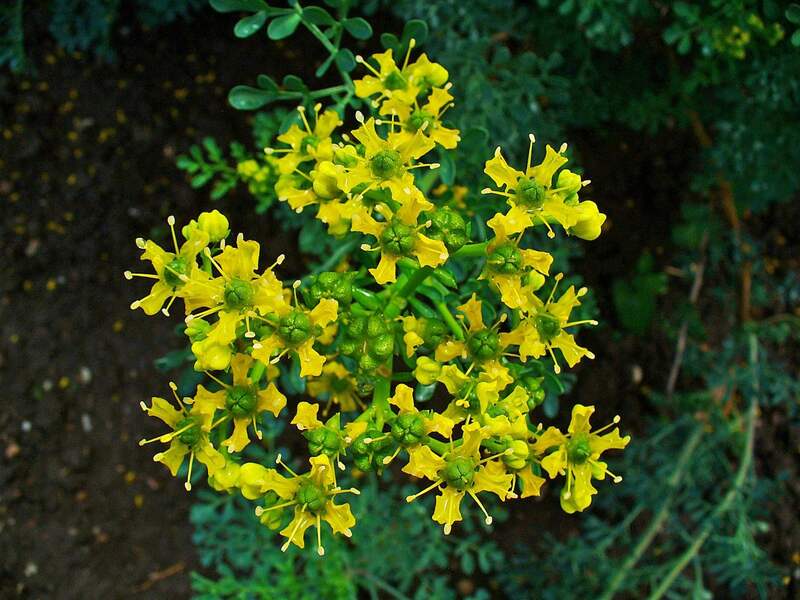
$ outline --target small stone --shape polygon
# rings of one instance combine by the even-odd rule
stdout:
[[[32,577],[38,573],[38,566],[33,562],[28,562],[24,569],[24,573],[26,577]]]
[[[21,430],[26,433],[31,431],[32,427],[31,422],[26,420],[21,422]]]
[[[79,373],[79,381],[83,384],[87,384],[91,382],[92,378],[92,371],[86,366],[81,366]]]
[[[13,441],[8,444],[5,450],[5,455],[7,459],[12,459],[20,454],[20,446]]]
[[[89,433],[92,431],[93,427],[92,421],[90,415],[85,413],[81,415],[81,424],[82,428],[85,433]]]

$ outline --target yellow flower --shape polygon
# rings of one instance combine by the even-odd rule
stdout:
[[[451,449],[441,457],[427,446],[421,445],[409,449],[410,461],[401,469],[406,473],[433,481],[433,483],[418,493],[407,497],[405,501],[409,502],[436,488],[440,493],[437,497],[433,520],[443,525],[445,535],[450,534],[453,523],[461,520],[460,504],[465,495],[469,495],[476,503],[484,514],[486,523],[491,524],[492,520],[476,494],[486,491],[494,493],[503,501],[508,497],[514,477],[507,473],[504,465],[494,457],[480,458],[480,447],[483,435],[478,423],[473,422],[463,427],[462,445],[451,444]]]
[[[312,311],[299,306],[295,299],[295,307],[285,302],[276,307],[274,311],[278,318],[273,324],[273,332],[253,344],[253,356],[261,361],[274,363],[289,352],[295,353],[299,359],[301,367],[300,376],[320,376],[326,358],[314,350],[314,342],[323,335],[326,326],[336,320],[338,313],[338,303],[335,299],[323,298]],[[295,288],[300,283],[296,282]]]
[[[384,221],[377,221],[363,208],[355,212],[352,217],[352,230],[371,235],[377,239],[378,245],[375,249],[365,245],[361,249],[368,250],[380,250],[381,257],[377,266],[369,269],[376,282],[381,285],[396,281],[396,262],[403,257],[415,257],[421,266],[437,267],[447,261],[449,255],[446,246],[442,241],[429,238],[420,232],[426,225],[417,227],[416,222],[421,206],[409,211],[410,204],[401,208],[395,216],[384,204],[379,204],[375,209],[384,216]]]
[[[385,139],[378,134],[375,128],[375,120],[371,117],[363,123],[363,116],[359,113],[358,117],[362,118],[362,125],[351,133],[363,146],[364,155],[355,155],[352,166],[344,166],[338,176],[339,187],[346,193],[356,193],[356,198],[361,198],[371,189],[385,189],[390,191],[393,199],[401,203],[411,201],[414,191],[418,192],[410,169],[424,167],[436,168],[438,164],[411,164],[431,150],[436,144],[418,131],[414,136],[402,136],[397,132],[390,131]]]
[[[233,420],[234,428],[229,438],[221,443],[231,452],[239,452],[247,446],[250,441],[247,430],[251,423],[259,440],[263,437],[258,428],[257,419],[263,412],[268,411],[277,417],[288,401],[271,381],[264,390],[248,375],[255,362],[253,358],[245,354],[237,354],[229,361],[232,375],[232,384],[228,385],[221,381],[217,381],[224,389],[214,392],[210,392],[200,385],[194,400],[194,410],[209,414],[212,418],[217,410],[224,411],[225,415]]]
[[[511,168],[505,160],[499,147],[495,151],[494,157],[485,163],[485,172],[501,189],[484,188],[482,194],[494,194],[506,197],[511,209],[499,222],[505,227],[507,236],[521,232],[539,222],[547,228],[550,238],[555,235],[550,225],[551,221],[559,223],[567,232],[577,236],[593,239],[599,235],[599,228],[606,216],[598,212],[596,204],[586,205],[578,200],[577,192],[584,185],[579,176],[567,170],[560,172],[554,184],[554,175],[569,160],[562,155],[566,148],[564,144],[558,152],[548,145],[543,162],[535,166],[531,165],[534,137],[531,133],[527,165],[525,172]]]
[[[400,124],[399,138],[411,142],[413,137],[419,132],[444,148],[449,149],[455,149],[460,139],[459,130],[444,127],[441,120],[442,115],[452,104],[453,97],[446,89],[434,88],[425,104],[421,107],[417,104],[416,100],[410,105],[396,98],[391,98],[383,103],[380,110],[381,114],[396,116]]]
[[[152,263],[155,274],[124,272],[126,279],[137,277],[156,280],[146,297],[131,303],[131,309],[141,308],[147,315],[153,315],[160,311],[167,315],[172,302],[178,297],[184,297],[186,292],[186,282],[198,276],[201,272],[196,260],[198,254],[206,248],[209,242],[209,234],[198,228],[190,231],[185,242],[179,248],[174,228],[175,218],[171,215],[168,220],[175,252],[168,252],[151,240],[137,239],[137,244],[143,251],[141,259]],[[162,308],[167,300],[169,300],[166,307]]]
[[[329,360],[324,365],[320,376],[308,379],[306,388],[309,395],[318,400],[327,400],[328,404],[325,410],[326,415],[332,404],[336,406],[342,411],[353,411],[361,404],[356,391],[356,381],[348,369],[340,362],[333,360]]]
[[[542,455],[549,450],[555,449],[541,459],[542,467],[552,479],[559,474],[566,474],[566,482],[561,494],[561,506],[568,513],[582,511],[590,505],[592,496],[598,492],[591,484],[591,478],[603,480],[607,472],[617,484],[622,478],[611,473],[604,462],[599,460],[600,455],[608,449],[624,449],[630,441],[630,436],[621,437],[617,428],[604,435],[599,434],[621,421],[618,415],[610,424],[591,432],[589,420],[595,409],[591,406],[574,405],[570,423],[567,435],[551,426],[539,436],[533,446],[535,452]]]
[[[501,338],[509,345],[518,345],[520,358],[524,361],[530,356],[537,358],[549,353],[553,360],[555,373],[561,372],[553,348],[559,349],[570,367],[575,366],[583,356],[593,359],[595,354],[585,348],[578,346],[571,334],[567,333],[566,328],[582,324],[597,325],[596,320],[569,321],[569,316],[574,307],[580,305],[579,298],[587,292],[586,288],[576,289],[571,285],[556,303],[552,301],[562,274],[557,274],[555,284],[545,304],[537,296],[530,294],[524,310],[528,314],[516,330],[507,334],[501,334]]]
[[[260,275],[256,273],[260,247],[256,241],[245,241],[240,233],[235,246],[226,246],[220,254],[213,258],[207,250],[206,256],[220,273],[219,277],[211,278],[203,272],[205,278],[197,277],[189,280],[186,285],[186,296],[187,311],[206,307],[203,311],[187,316],[186,323],[191,325],[192,320],[205,317],[216,313],[219,319],[192,344],[192,352],[197,357],[196,369],[203,370],[208,369],[219,370],[227,368],[231,355],[230,344],[237,338],[237,328],[243,320],[245,325],[245,339],[255,335],[251,327],[251,319],[260,319],[284,304],[282,286],[272,270],[274,266],[283,262],[283,255]]]
[[[519,248],[518,243],[508,238],[504,225],[498,222],[497,215],[487,223],[495,232],[495,237],[487,247],[487,261],[480,278],[489,279],[500,292],[502,302],[511,309],[524,307],[526,300],[527,292],[536,291],[543,285],[553,259],[549,253],[530,249]]]
[[[267,475],[259,483],[258,489],[263,493],[269,491],[275,492],[282,500],[271,507],[257,509],[256,514],[260,517],[271,510],[281,510],[288,507],[294,507],[294,515],[292,521],[279,533],[288,539],[281,549],[285,552],[292,543],[303,549],[305,533],[310,526],[315,525],[317,530],[317,551],[320,556],[325,554],[321,541],[321,521],[327,522],[334,533],[352,537],[351,529],[355,524],[355,519],[348,504],[335,504],[333,500],[338,495],[344,493],[360,494],[355,488],[342,489],[336,484],[333,467],[329,458],[323,455],[310,458],[311,469],[308,474],[298,475],[285,466],[278,456],[278,462],[290,471],[291,477],[284,477],[273,471]]]
[[[266,148],[267,154],[284,153],[282,157],[277,160],[278,169],[281,174],[293,173],[304,162],[314,160],[318,161],[331,160],[333,156],[333,145],[330,134],[343,122],[335,110],[327,110],[320,115],[321,105],[317,104],[314,108],[315,124],[312,129],[305,115],[305,107],[299,105],[297,109],[302,121],[303,129],[295,123],[284,133],[277,137],[278,141],[288,144],[291,148],[285,149]]]
[[[223,455],[215,449],[209,440],[209,433],[216,424],[212,422],[212,415],[193,409],[189,410],[177,395],[175,383],[169,383],[180,410],[173,407],[171,403],[162,398],[153,397],[149,408],[142,402],[141,407],[148,415],[158,418],[171,428],[170,432],[151,439],[140,440],[139,446],[155,442],[169,443],[169,447],[166,451],[158,453],[153,457],[155,461],[163,463],[175,477],[187,454],[189,454],[189,466],[185,487],[187,491],[191,491],[191,479],[193,464],[195,458],[207,467],[209,476],[213,477],[219,469],[225,468],[226,461]]]

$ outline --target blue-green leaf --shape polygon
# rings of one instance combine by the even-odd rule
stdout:
[[[267,13],[263,11],[260,11],[252,15],[243,18],[237,22],[234,28],[234,33],[237,38],[247,38],[254,34],[263,27],[267,19]]]
[[[224,13],[233,12],[243,12],[247,11],[254,12],[263,10],[269,8],[266,2],[262,0],[210,0],[211,7],[218,12]]]
[[[268,27],[267,33],[270,39],[277,40],[285,39],[293,34],[301,21],[301,16],[296,13],[292,13],[277,18],[272,21]]]
[[[244,85],[239,85],[230,90],[228,97],[229,104],[238,110],[254,110],[260,108],[275,99],[275,93],[268,90],[264,90]]]
[[[373,32],[372,28],[368,22],[364,19],[359,17],[346,19],[343,24],[348,33],[357,39],[364,40],[370,38]]]

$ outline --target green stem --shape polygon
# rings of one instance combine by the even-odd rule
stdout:
[[[432,438],[427,435],[423,443],[428,446],[441,456],[445,455],[449,450],[449,445],[445,442],[440,441]]]
[[[391,392],[391,375],[388,376],[379,378],[374,387],[372,405],[374,409],[376,417],[376,426],[381,431],[386,418],[391,412],[388,400]]]
[[[260,381],[267,369],[267,365],[260,361],[256,361],[251,371],[250,375],[250,379],[252,383],[257,385]]]
[[[757,368],[758,358],[758,343],[755,334],[750,334],[750,365],[753,371],[754,390],[746,418],[747,425],[745,446],[742,452],[740,465],[735,478],[728,492],[709,517],[690,545],[678,559],[667,575],[650,595],[648,600],[658,600],[668,591],[676,579],[683,571],[689,562],[697,555],[701,548],[713,531],[717,521],[731,506],[741,491],[751,466],[753,455],[755,431],[755,420],[760,392],[760,388]]]
[[[309,96],[314,99],[331,96],[343,92],[349,91],[346,85],[339,85],[312,91]]]
[[[383,580],[366,571],[357,570],[359,571],[353,571],[352,574],[357,577],[362,577],[371,583],[376,587],[397,600],[412,600],[408,597]]]
[[[396,291],[393,295],[407,298],[413,294],[417,287],[423,283],[434,271],[433,268],[429,266],[425,266],[418,269],[410,276],[403,286]]]
[[[454,336],[458,340],[464,340],[464,333],[462,327],[456,320],[450,311],[449,308],[445,302],[437,302],[435,306],[441,316],[450,329]]]
[[[611,600],[631,569],[636,565],[661,529],[669,515],[670,509],[678,492],[678,488],[690,459],[702,438],[703,434],[703,425],[696,425],[691,435],[685,445],[676,463],[675,468],[667,483],[668,493],[657,512],[639,541],[610,581],[600,600]]]
[[[454,258],[471,258],[484,256],[489,242],[485,241],[486,242],[467,244],[463,246],[457,251],[453,255]]]

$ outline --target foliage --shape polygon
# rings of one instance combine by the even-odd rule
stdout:
[[[128,7],[134,11],[139,22],[146,27],[153,27],[171,23],[179,18],[185,18],[205,4],[203,0],[93,0],[51,0],[47,3],[47,11],[50,15],[49,30],[57,45],[67,51],[89,51],[106,60],[114,59],[112,38],[121,16]],[[27,67],[24,24],[41,20],[40,9],[28,8],[24,0],[15,0],[0,8],[0,66],[8,65],[12,72],[22,72]],[[30,40],[36,40],[38,32],[29,32]]]

